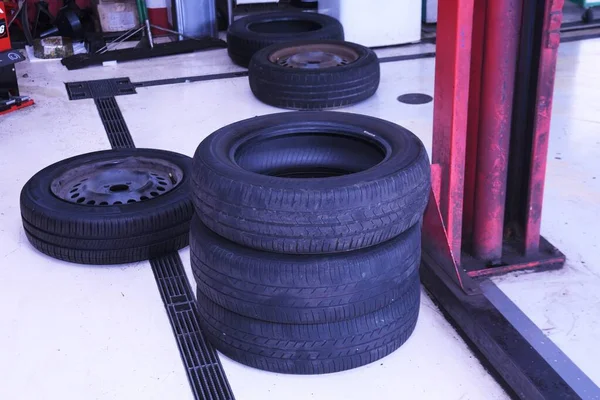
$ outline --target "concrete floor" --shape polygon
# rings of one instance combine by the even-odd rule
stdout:
[[[68,101],[63,82],[128,76],[134,81],[238,71],[222,49],[207,52],[69,72],[57,62],[17,64],[22,93],[34,97],[36,106],[0,118],[1,174],[0,181],[0,347],[0,399],[193,399],[177,347],[148,262],[112,267],[79,266],[51,259],[33,250],[23,234],[19,212],[19,191],[31,175],[49,164],[71,156],[110,147],[92,100]],[[502,290],[599,385],[600,369],[595,361],[600,357],[600,291],[600,257],[598,252],[600,199],[600,102],[596,101],[600,85],[595,71],[600,59],[600,39],[561,45],[550,150],[543,234],[569,257],[564,270],[539,274],[520,274],[494,279]],[[221,357],[237,400],[409,398],[414,399],[504,399],[508,397],[486,371],[425,294],[421,303],[421,314],[415,333],[402,348],[379,362],[351,371],[321,376],[291,376],[258,371]],[[161,148],[191,155],[201,140],[221,126],[246,118],[280,111],[254,100],[245,77],[138,89],[138,94],[117,99],[137,147]],[[388,119],[413,131],[431,148],[432,104],[410,106],[395,101],[400,94],[415,92],[433,94],[434,59],[425,59],[382,64],[382,84],[374,98],[343,110]],[[432,51],[432,45],[380,50],[381,56]],[[180,251],[190,279],[189,251]]]

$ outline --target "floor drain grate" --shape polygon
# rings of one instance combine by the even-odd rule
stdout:
[[[189,380],[196,399],[206,399],[233,400],[234,397],[217,354],[215,350],[206,342],[198,324],[195,300],[182,264],[178,254],[174,253],[150,261],[155,278],[175,335],[182,358],[187,371]]]
[[[133,148],[135,147],[134,143],[119,107],[114,97],[107,97],[105,98],[97,98],[94,100],[111,145],[113,149],[124,148]]]
[[[195,300],[178,253],[174,252],[162,257],[150,260],[155,279],[171,324],[195,399],[200,400],[236,400],[235,399],[217,354],[211,344],[207,342],[199,326]],[[135,146],[126,123],[114,95],[104,97],[93,97],[112,148],[134,148]]]
[[[122,95],[136,94],[137,92],[134,84],[132,84],[129,78],[117,78],[113,79],[108,79],[89,81],[74,82],[66,83],[67,92],[70,100],[79,100],[83,99],[111,97]]]

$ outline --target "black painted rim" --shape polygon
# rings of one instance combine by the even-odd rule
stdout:
[[[269,56],[269,61],[278,65],[289,68],[310,69],[322,69],[335,67],[339,67],[353,63],[360,58],[360,54],[352,48],[343,44],[325,43],[311,43],[300,45],[292,45],[273,51]]]
[[[150,200],[168,193],[178,186],[183,179],[183,171],[175,164],[162,159],[145,157],[116,157],[112,159],[86,163],[62,173],[51,182],[50,189],[53,194],[60,199],[72,203],[89,206],[106,206],[130,204]]]

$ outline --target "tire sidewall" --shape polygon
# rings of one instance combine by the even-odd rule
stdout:
[[[408,277],[418,268],[418,264],[403,264],[408,260],[412,260],[413,256],[421,253],[421,224],[412,227],[398,236],[378,245],[349,252],[329,254],[284,254],[262,251],[240,245],[221,237],[209,229],[196,214],[190,223],[190,251],[199,260],[214,269],[223,269],[223,275],[230,274],[231,280],[244,281],[250,284],[261,284],[281,288],[290,288],[309,287],[307,276],[318,276],[317,286],[321,287],[363,283],[362,289],[378,286],[381,280],[388,279],[384,276],[399,276]],[[277,265],[277,269],[273,269],[274,282],[261,282],[253,272],[269,265]],[[335,271],[329,283],[324,283],[321,271]],[[279,277],[286,271],[296,271],[301,278],[295,281],[295,275]],[[341,280],[346,274],[354,279]],[[349,269],[360,271],[356,273],[347,273]],[[247,276],[243,275],[247,271],[251,273]]]
[[[337,36],[337,32],[344,32],[340,22],[333,18],[322,14],[298,12],[277,12],[279,13],[251,15],[236,21],[230,25],[227,35],[229,42],[232,37],[245,40],[258,41],[268,41],[272,43],[287,42],[292,40],[315,39],[320,39],[332,35]],[[299,20],[316,22],[321,25],[321,29],[303,32],[277,33],[266,33],[256,32],[248,28],[251,24],[256,23],[275,21],[284,21],[286,20]]]
[[[310,40],[324,40],[328,39],[337,40],[344,40],[344,34],[343,28],[340,22],[334,18],[322,14],[293,12],[279,12],[275,13],[251,15],[236,21],[230,25],[227,33],[228,53],[233,61],[237,64],[243,67],[247,67],[254,53],[261,49],[269,46],[273,44],[305,39]],[[264,22],[267,15],[271,20],[286,19],[299,19],[317,22],[323,27],[313,31],[290,33],[261,33],[252,31],[248,29],[249,25],[253,23]]]
[[[194,157],[194,171],[198,174],[204,168],[209,168],[223,178],[255,186],[261,186],[277,189],[300,189],[304,191],[315,190],[320,191],[335,188],[354,186],[358,183],[375,182],[397,173],[417,160],[425,150],[420,140],[408,130],[395,124],[376,118],[355,114],[336,112],[310,112],[287,112],[258,117],[238,122],[216,131],[200,144]],[[282,178],[263,175],[245,170],[233,161],[232,148],[243,139],[249,139],[254,135],[269,129],[298,129],[314,127],[316,123],[336,130],[342,127],[346,130],[352,131],[368,140],[380,138],[389,144],[388,153],[383,161],[375,166],[364,171],[342,176],[325,178],[303,179]]]

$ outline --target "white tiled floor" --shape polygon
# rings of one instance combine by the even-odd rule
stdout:
[[[596,361],[600,356],[600,346],[596,345],[600,334],[600,104],[598,98],[600,84],[597,66],[600,62],[600,39],[561,44],[555,90],[542,225],[542,234],[567,255],[567,263],[562,270],[537,274],[524,273],[493,279],[496,283],[596,384],[600,386],[600,367]]]
[[[148,263],[111,267],[80,266],[56,261],[34,251],[23,236],[19,213],[19,190],[30,176],[48,164],[76,154],[110,148],[92,100],[69,102],[62,82],[126,76],[134,81],[236,71],[223,49],[200,53],[69,72],[57,63],[18,64],[22,92],[35,98],[37,106],[0,118],[0,220],[0,399],[183,399],[192,397],[173,336]],[[600,269],[598,252],[600,197],[600,135],[600,102],[594,100],[600,87],[595,69],[600,59],[600,40],[570,43],[561,47],[551,142],[543,233],[568,256],[569,262],[563,271],[498,278],[496,282],[596,383],[600,383],[600,369],[595,365],[600,353],[597,343],[600,327]],[[254,370],[221,357],[237,399],[396,399],[506,399],[506,395],[474,357],[424,293],[419,322],[414,335],[402,348],[379,362],[352,371],[322,376],[288,376]],[[137,147],[163,148],[191,155],[200,141],[217,128],[240,119],[280,111],[254,100],[245,77],[224,80],[137,89],[139,94],[117,98]],[[381,117],[408,127],[431,148],[432,105],[410,106],[395,101],[398,95],[410,92],[433,93],[434,59],[382,64],[382,84],[377,94],[366,102],[341,110]],[[380,50],[382,56],[431,51],[432,45]],[[180,252],[189,274],[188,251]]]

